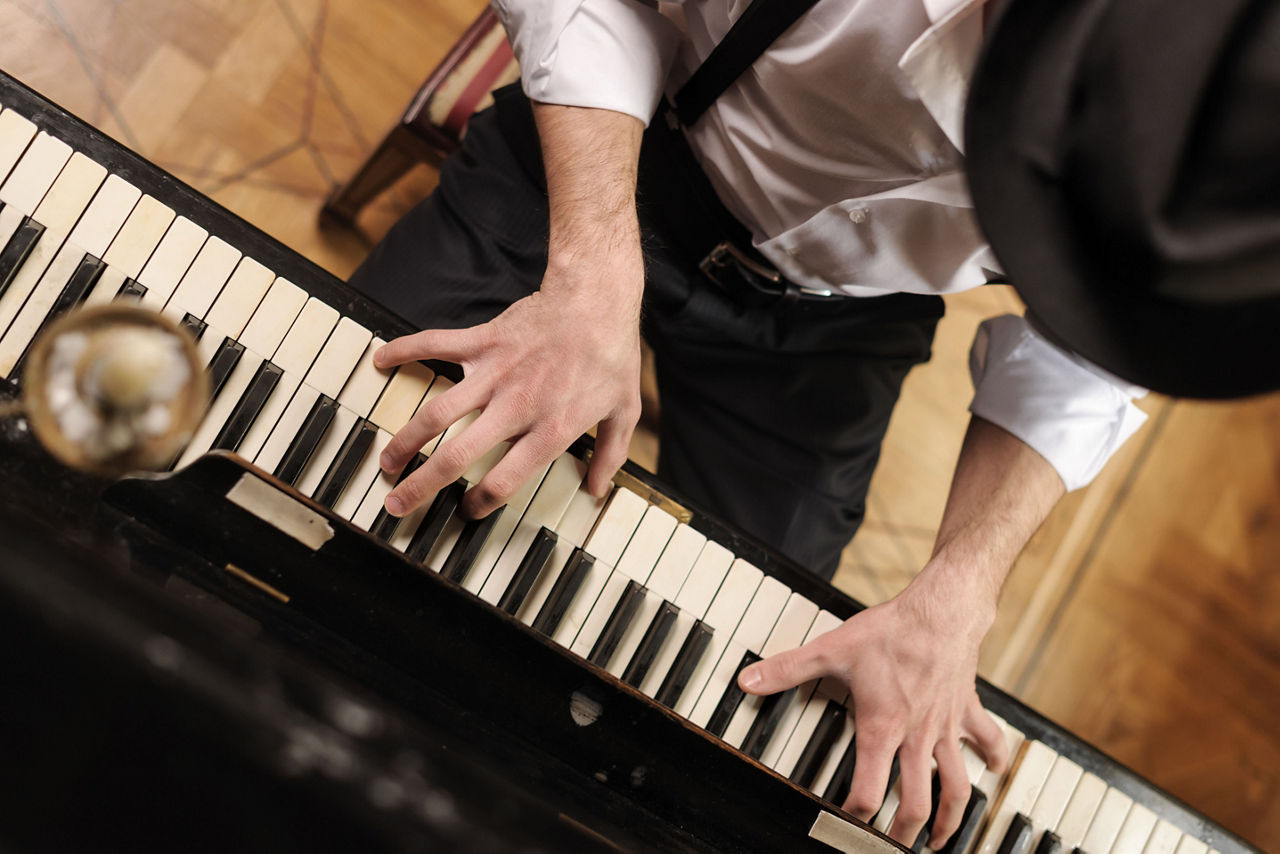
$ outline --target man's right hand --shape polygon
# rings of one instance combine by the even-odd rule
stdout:
[[[639,321],[644,272],[635,207],[635,178],[642,127],[636,118],[612,111],[537,104],[534,108],[543,149],[550,207],[549,262],[540,290],[516,302],[491,322],[463,330],[428,330],[391,341],[374,356],[377,366],[385,368],[428,357],[453,362],[463,367],[464,380],[424,406],[384,449],[380,463],[388,473],[401,470],[425,443],[474,410],[481,414],[464,430],[439,447],[421,467],[392,490],[386,500],[387,511],[398,517],[421,505],[503,441],[512,443],[502,459],[466,494],[463,513],[477,519],[502,505],[524,484],[591,427],[599,425],[588,478],[588,489],[601,497],[626,457],[629,441],[640,414],[639,382],[640,368]]]

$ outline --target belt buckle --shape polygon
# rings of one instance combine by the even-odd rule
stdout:
[[[720,241],[698,264],[700,271],[722,289],[729,290],[729,285],[719,277],[719,271],[732,266],[737,270],[739,278],[758,292],[779,298],[786,302],[798,300],[825,300],[838,298],[838,294],[829,289],[818,289],[795,284],[784,279],[781,273],[752,259],[730,241]]]

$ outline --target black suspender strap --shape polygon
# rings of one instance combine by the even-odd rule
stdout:
[[[682,125],[691,126],[719,96],[753,64],[773,42],[795,23],[818,0],[754,0],[734,23],[726,35],[677,93],[675,99],[675,113]]]

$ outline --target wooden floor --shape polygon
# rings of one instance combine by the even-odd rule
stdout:
[[[983,651],[982,674],[1265,849],[1280,850],[1280,395],[1234,404],[1199,404],[1153,396],[1142,403],[1152,418],[1090,488],[1068,496],[1019,561],[1005,590],[1000,617]],[[359,231],[318,229],[315,212],[333,185],[348,176],[398,114],[418,84],[484,3],[480,0],[0,0],[0,67],[342,277],[348,274],[394,219],[435,184],[425,167],[365,211]],[[868,522],[847,551],[837,582],[866,603],[883,601],[902,588],[927,558],[967,416],[969,389],[965,355],[978,321],[1019,307],[1008,289],[991,288],[949,299],[931,363],[909,377],[870,496]],[[633,447],[637,458],[652,465],[655,442],[643,434]]]

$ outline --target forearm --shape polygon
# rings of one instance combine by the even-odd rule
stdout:
[[[983,633],[993,619],[1000,588],[1019,553],[1064,493],[1064,484],[1054,468],[1034,450],[1010,433],[975,415],[966,433],[931,559],[917,580],[949,601],[963,603],[973,622]]]
[[[543,288],[587,286],[598,283],[572,273],[584,265],[593,265],[618,253],[639,255],[639,232],[635,199],[636,177],[643,126],[636,118],[616,111],[535,103],[534,112],[542,147],[549,202],[548,276]],[[625,279],[607,284],[623,287],[626,293],[610,295],[636,301],[637,309],[641,280]]]

